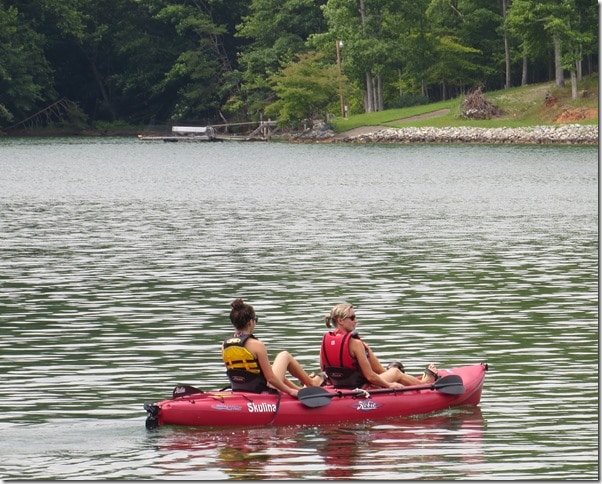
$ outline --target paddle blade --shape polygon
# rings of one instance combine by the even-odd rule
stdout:
[[[322,407],[330,404],[332,398],[338,395],[329,392],[321,387],[306,387],[299,390],[297,397],[299,401],[307,407],[312,408]]]
[[[447,375],[434,382],[432,388],[442,393],[453,395],[459,395],[465,393],[465,388],[463,384],[462,378],[458,375]]]

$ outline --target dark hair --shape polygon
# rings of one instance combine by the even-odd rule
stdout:
[[[230,313],[230,319],[232,323],[237,330],[242,330],[247,324],[251,319],[255,319],[255,311],[253,307],[249,304],[245,303],[242,298],[236,298],[231,304],[232,309]]]

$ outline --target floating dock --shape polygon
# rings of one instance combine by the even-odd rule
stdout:
[[[184,141],[189,142],[212,142],[235,141],[267,141],[271,138],[276,122],[272,121],[261,121],[250,123],[235,123],[207,126],[172,126],[170,135],[162,135],[158,133],[148,134],[139,134],[138,139],[144,141],[153,141],[176,142]],[[231,127],[250,126],[259,124],[259,126],[247,135],[231,133]]]

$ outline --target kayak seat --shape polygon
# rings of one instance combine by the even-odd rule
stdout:
[[[239,391],[255,393],[261,393],[267,389],[267,383],[265,378],[262,373],[254,373],[247,371],[244,369],[230,369],[226,371],[230,380],[232,391]]]
[[[360,388],[366,384],[367,380],[360,371],[352,368],[330,366],[325,368],[324,371],[334,388],[348,388],[352,389],[356,388]]]

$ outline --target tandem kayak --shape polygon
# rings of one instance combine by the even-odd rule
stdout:
[[[314,425],[401,417],[434,412],[457,406],[477,406],[480,401],[487,366],[486,362],[474,365],[439,370],[440,377],[436,382],[394,389],[350,390],[339,390],[328,386],[302,388],[296,398],[278,392],[252,393],[227,390],[204,391],[185,385],[175,386],[171,399],[155,402],[145,402],[144,407],[147,412],[146,427],[150,429],[165,425],[212,427],[240,427],[298,425]]]

